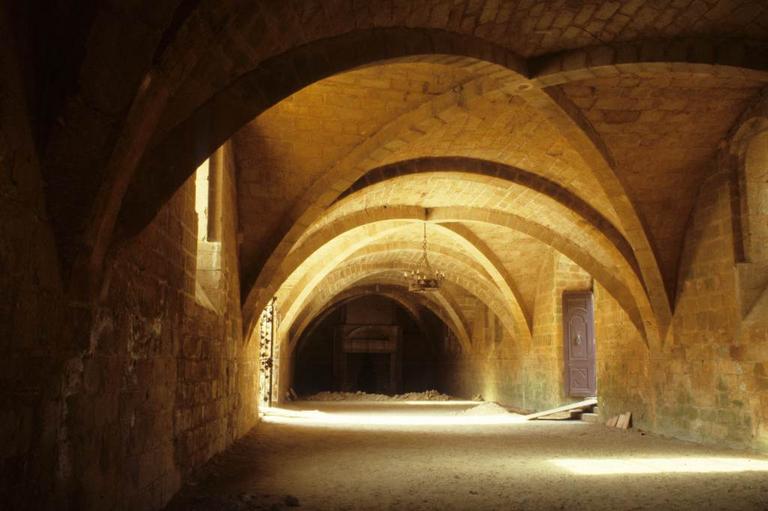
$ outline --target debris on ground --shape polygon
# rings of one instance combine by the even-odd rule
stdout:
[[[430,418],[426,423],[403,426],[372,427],[343,424],[318,426],[263,422],[217,458],[216,477],[206,477],[176,496],[166,511],[196,511],[387,510],[517,510],[540,511],[589,507],[590,511],[614,511],[628,509],[697,509],[739,511],[743,509],[765,509],[768,481],[767,472],[747,470],[727,477],[721,472],[677,473],[677,458],[758,458],[752,451],[736,451],[722,447],[700,445],[654,435],[626,434],[620,430],[564,423],[522,422],[513,426],[485,425],[482,420],[501,423],[515,415],[460,417],[475,425],[435,425],[435,418],[455,419],[458,410],[481,404],[405,406],[399,401],[363,404],[333,413],[335,403],[326,404],[327,412],[362,419],[390,408],[396,415]],[[655,458],[669,469],[640,474],[646,457]],[[615,474],[595,477],[570,475],[603,467]],[[289,494],[299,498],[301,507],[288,507],[284,499]],[[591,479],[574,494],[575,480]]]
[[[266,495],[240,494],[237,498],[233,496],[223,495],[206,495],[196,496],[192,498],[192,502],[185,504],[184,511],[276,511],[284,510],[287,507],[300,507],[299,499],[290,495],[285,496],[282,500],[276,500],[277,497]]]
[[[286,506],[291,507],[299,507],[300,503],[298,498],[292,495],[286,495],[284,499],[284,502]]]
[[[453,400],[453,397],[441,393],[435,390],[429,390],[422,392],[411,392],[403,394],[394,395],[390,395],[367,393],[361,391],[355,392],[333,392],[325,391],[309,396],[304,396],[300,399],[308,401],[446,401]]]
[[[459,415],[503,415],[511,413],[507,409],[495,402],[483,402],[483,403],[458,413]]]

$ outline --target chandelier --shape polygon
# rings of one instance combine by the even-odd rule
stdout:
[[[439,289],[441,283],[445,278],[445,273],[439,270],[433,269],[428,260],[427,251],[426,222],[425,221],[423,229],[422,255],[416,269],[405,271],[404,276],[408,283],[408,289],[412,292],[418,293],[435,291]]]

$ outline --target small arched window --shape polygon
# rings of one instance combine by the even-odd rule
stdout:
[[[221,244],[219,235],[220,229],[220,181],[219,177],[222,170],[222,150],[220,149],[209,159],[204,161],[198,168],[195,175],[195,210],[197,217],[197,232],[196,255],[195,290],[196,301],[205,307],[219,312],[225,298],[221,284],[222,274],[222,263]]]
[[[768,263],[768,130],[759,133],[751,138],[744,154],[745,212],[745,246],[749,262],[756,263]]]

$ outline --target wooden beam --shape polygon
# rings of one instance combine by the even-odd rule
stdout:
[[[527,420],[533,420],[560,412],[570,411],[577,409],[581,409],[596,405],[598,404],[597,398],[589,398],[589,399],[582,401],[565,405],[555,408],[533,413],[523,417]]]

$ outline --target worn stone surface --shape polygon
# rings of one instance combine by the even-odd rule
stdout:
[[[233,201],[225,199],[222,219],[221,312],[204,308],[195,297],[197,219],[194,208],[194,182],[190,180],[139,237],[115,253],[109,262],[108,279],[97,305],[90,307],[68,302],[61,289],[50,231],[45,230],[44,215],[33,209],[40,192],[35,193],[34,183],[9,186],[4,204],[2,230],[4,252],[4,289],[2,322],[3,356],[3,497],[15,509],[65,508],[82,509],[114,509],[116,503],[126,509],[155,509],[163,506],[179,487],[184,476],[235,440],[255,423],[257,388],[252,347],[244,345],[239,312],[239,293]],[[232,167],[224,171],[225,198],[233,195]],[[21,176],[34,177],[34,167],[27,167]],[[22,169],[6,166],[8,178]]]
[[[533,320],[533,337],[529,343],[523,343],[508,334],[495,316],[481,305],[476,316],[472,317],[473,346],[470,352],[455,353],[449,357],[451,361],[444,370],[444,384],[456,394],[468,398],[478,394],[487,400],[500,402],[525,410],[540,410],[554,407],[575,399],[566,395],[563,377],[562,295],[563,291],[581,291],[591,289],[591,280],[588,274],[566,258],[554,253],[549,253],[543,256],[536,274],[535,314]],[[609,377],[621,379],[621,374],[613,367],[614,356],[601,353],[599,360],[606,362],[598,368],[600,381]]]
[[[82,341],[82,350],[66,362],[65,380],[69,382],[64,397],[60,460],[69,470],[61,476],[72,483],[76,507],[91,509],[111,506],[110,502],[122,502],[126,509],[161,507],[173,495],[185,475],[224,448],[255,423],[255,382],[249,348],[244,345],[239,317],[239,291],[235,239],[234,212],[229,198],[233,192],[232,167],[217,169],[224,174],[224,209],[222,213],[221,303],[218,311],[207,308],[194,292],[199,275],[196,256],[197,218],[194,207],[195,183],[191,179],[139,237],[113,255],[108,271],[109,281],[98,306],[94,308],[89,339]]]
[[[348,403],[311,401],[293,404],[292,412],[301,414],[319,410],[340,422],[315,424],[265,423],[206,468],[205,474],[183,490],[168,509],[175,511],[206,511],[283,508],[280,501],[288,494],[298,499],[303,509],[330,510],[343,508],[436,510],[491,509],[513,508],[534,511],[575,507],[606,511],[629,508],[642,500],[651,508],[688,509],[707,503],[717,509],[731,511],[762,508],[768,480],[759,468],[766,460],[763,455],[716,446],[704,446],[635,430],[627,431],[574,421],[535,421],[501,425],[433,424],[434,418],[467,419],[473,405],[397,404],[393,402]],[[411,425],[360,425],[349,419],[379,420],[394,416],[408,419]],[[724,467],[740,461],[758,470],[726,473]],[[704,457],[708,464],[697,467],[703,473],[684,473],[687,467]],[[612,475],[591,476],[582,473],[596,471],[610,465]],[[658,472],[637,474],[650,466]],[[590,483],[574,492],[586,479]]]
[[[47,505],[53,504],[57,470],[57,443],[60,420],[61,352],[66,349],[64,332],[66,309],[55,244],[44,202],[44,185],[34,141],[27,94],[24,87],[23,68],[18,56],[25,54],[9,40],[0,50],[0,64],[4,77],[0,86],[0,395],[0,499],[12,506],[32,499]],[[0,29],[11,36],[4,13],[0,10]]]
[[[688,220],[702,180],[711,170],[716,158],[719,143],[762,86],[759,82],[703,76],[691,73],[638,73],[578,82],[563,86],[566,93],[584,113],[608,146],[616,161],[617,174],[625,181],[630,196],[635,203],[653,241],[669,294],[674,297],[680,253]]]
[[[766,166],[768,6],[762,1],[435,1],[143,2],[45,6],[35,1],[0,3],[0,33],[9,34],[0,55],[0,497],[14,508],[93,509],[156,509],[163,505],[193,471],[255,424],[258,374],[256,318],[267,301],[278,296],[279,396],[291,384],[292,343],[316,316],[343,298],[384,293],[413,310],[426,309],[443,323],[440,389],[535,410],[563,402],[561,298],[563,290],[594,289],[601,415],[631,410],[638,424],[658,432],[699,441],[768,450],[768,259],[766,255]],[[428,228],[430,261],[447,273],[439,294],[419,296],[408,293],[401,274],[420,263],[424,224]],[[205,208],[196,203],[195,168],[213,154],[209,213],[214,229],[198,225]]]

